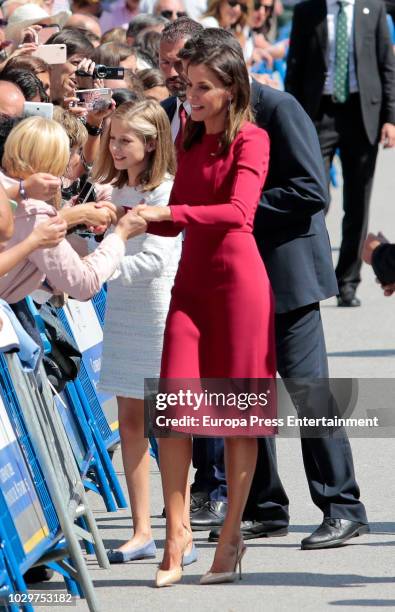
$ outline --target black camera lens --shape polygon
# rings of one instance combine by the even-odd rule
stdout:
[[[95,65],[94,74],[97,78],[104,79],[108,76],[107,75],[108,71],[107,66],[100,64]]]

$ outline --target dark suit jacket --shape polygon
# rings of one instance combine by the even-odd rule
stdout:
[[[276,312],[283,313],[327,298],[337,294],[338,290],[332,262],[331,251],[323,210],[328,198],[328,191],[321,153],[315,128],[308,116],[292,95],[258,84],[255,80],[252,85],[252,103],[258,125],[267,130],[271,141],[269,172],[255,219],[254,234],[274,291],[276,302]]]
[[[395,244],[382,244],[374,250],[372,258],[372,266],[379,281],[383,284],[390,284],[395,283]]]
[[[170,122],[171,122],[176,111],[177,105],[177,97],[175,96],[171,96],[161,102],[162,107],[163,107],[167,114]]]
[[[395,124],[395,66],[393,50],[386,18],[385,3],[381,0],[356,0],[354,12],[354,30],[355,34],[354,47],[357,77],[359,88],[364,127],[369,140],[373,144],[378,141],[382,125],[386,122]],[[296,97],[313,120],[317,117],[326,77],[328,49],[327,15],[326,0],[307,0],[295,7],[290,41],[285,88]]]

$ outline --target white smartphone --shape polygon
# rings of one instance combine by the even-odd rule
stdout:
[[[44,61],[49,64],[62,64],[66,63],[67,59],[67,50],[65,44],[50,44],[48,45],[39,45],[36,50],[32,54],[33,56],[41,58]]]
[[[35,116],[39,116],[43,117],[47,119],[53,119],[53,105],[54,104],[50,103],[24,102],[24,117]]]

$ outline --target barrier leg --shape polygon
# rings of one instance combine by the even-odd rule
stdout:
[[[75,385],[79,398],[87,416],[88,422],[92,430],[93,437],[97,447],[100,458],[114,496],[119,508],[127,508],[128,505],[107,450],[103,440],[93,417],[80,381],[76,378]]]

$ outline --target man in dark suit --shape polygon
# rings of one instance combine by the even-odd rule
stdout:
[[[349,307],[361,305],[355,294],[360,281],[361,251],[367,230],[369,207],[379,141],[386,147],[395,147],[395,67],[393,50],[389,35],[384,2],[380,0],[308,0],[295,6],[288,59],[288,66],[285,84],[286,90],[294,95],[313,120],[317,130],[328,177],[330,165],[336,150],[339,149],[343,175],[343,208],[342,239],[336,272],[339,288],[338,305]]]
[[[299,413],[317,413],[317,396],[314,392],[316,379],[327,379],[329,375],[319,301],[337,294],[337,285],[332,263],[330,245],[323,212],[328,199],[325,175],[316,132],[310,119],[292,96],[252,81],[252,102],[257,124],[268,131],[271,142],[269,172],[255,220],[255,236],[273,288],[276,300],[276,332],[278,371],[283,379],[306,379],[303,388],[298,389]],[[336,437],[302,438],[302,452],[307,477],[313,501],[323,511],[324,521],[316,531],[302,542],[302,548],[329,548],[368,531],[365,509],[359,498],[359,489],[355,480],[351,449],[345,432],[339,432]],[[288,522],[288,500],[278,475],[274,440],[262,437],[259,441],[258,462],[242,525],[242,535],[247,538],[286,534]],[[238,42],[226,31],[218,29],[207,29],[201,34],[187,43],[179,55],[185,62],[194,46],[232,46],[236,53],[242,53]],[[219,529],[210,531],[209,540],[218,540]]]

